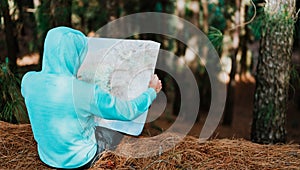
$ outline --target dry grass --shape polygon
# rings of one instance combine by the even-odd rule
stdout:
[[[263,145],[257,144],[241,139],[236,140],[224,139],[215,139],[203,143],[199,143],[198,139],[190,136],[184,138],[184,140],[176,144],[178,136],[174,134],[165,134],[156,139],[154,137],[151,142],[143,143],[143,140],[133,141],[129,138],[124,138],[122,142],[115,152],[104,152],[100,158],[91,169],[300,169],[300,146],[295,144],[283,145]],[[0,122],[0,169],[48,169],[38,159],[36,148],[36,144],[32,136],[30,125],[12,125],[4,122]],[[115,153],[130,154],[136,155],[135,151],[142,149],[145,151],[151,151],[156,152],[158,148],[165,147],[173,145],[176,147],[170,147],[170,149],[158,155],[154,155],[150,157],[140,158],[135,158],[127,156],[121,156]],[[164,139],[163,143],[158,139]],[[135,148],[139,146],[142,148]]]

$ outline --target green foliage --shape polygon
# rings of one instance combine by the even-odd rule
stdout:
[[[259,40],[261,37],[261,30],[262,26],[265,21],[264,20],[264,15],[265,14],[261,13],[253,20],[253,22],[248,25],[248,27],[251,32],[253,36],[254,41],[255,40]]]
[[[106,8],[106,4],[98,0],[75,0],[72,5],[73,25],[73,26],[77,27],[81,27],[82,30],[87,33],[91,31],[96,31],[108,22],[108,15],[109,11]],[[74,23],[74,18],[77,18],[77,22]]]
[[[32,40],[28,42],[28,51],[32,53],[33,52],[36,50],[36,46],[34,41]]]
[[[270,7],[272,5],[266,5],[264,12],[265,15],[264,16],[265,22],[270,22],[270,24],[279,25],[294,25],[295,23],[295,16],[293,12],[291,12],[291,8],[286,5],[282,5],[277,7],[276,11]]]
[[[224,8],[222,3],[214,4],[216,3],[209,3],[208,7],[209,9],[209,18],[208,16],[209,25],[220,30],[224,30],[226,27],[226,19],[224,13]]]
[[[29,122],[23,98],[21,95],[20,90],[20,81],[9,69],[7,61],[6,63],[0,65],[0,84],[1,82],[0,91],[2,95],[0,99],[1,103],[0,104],[0,120],[1,120],[13,123],[27,123]]]
[[[297,65],[295,64],[293,64],[291,69],[290,78],[290,86],[293,93],[295,93],[295,87],[299,87],[300,85],[300,77],[299,73],[300,73],[299,65],[298,64],[298,68],[297,70]]]
[[[141,12],[140,9],[140,7],[141,5],[139,0],[130,0],[125,3],[124,4],[124,9],[126,12],[126,14],[130,14],[134,13]],[[142,1],[145,2],[147,1]]]
[[[190,17],[191,19],[193,15],[193,11],[189,8],[189,4],[192,2],[190,0],[186,1],[185,6],[184,10],[185,8],[185,17],[190,19]]]
[[[262,110],[260,110],[258,115],[258,119],[262,119],[263,120],[265,125],[268,125],[270,122],[274,114],[275,110],[275,106],[273,102],[269,103],[264,107],[260,109]]]
[[[256,6],[256,14],[255,18],[252,22],[247,25],[252,34],[253,38],[253,40],[259,40],[261,37],[261,30],[262,26],[265,21],[264,8],[259,6],[258,3],[260,3],[260,1],[256,1],[258,0],[254,1],[255,6]],[[254,6],[250,6],[250,7],[247,12],[247,21],[249,21],[254,14],[255,10],[253,9],[255,8]]]
[[[222,32],[218,29],[213,27],[210,27],[209,30],[208,34],[208,38],[215,48],[219,54],[220,54],[222,50],[223,40],[223,36]]]

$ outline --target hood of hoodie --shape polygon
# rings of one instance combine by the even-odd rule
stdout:
[[[44,45],[44,50],[42,68],[42,73],[63,75],[76,76],[77,72],[83,61],[86,55],[87,51],[87,39],[85,35],[79,31],[66,27],[58,27],[50,30],[47,34]]]

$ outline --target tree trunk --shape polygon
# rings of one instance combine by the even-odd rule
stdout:
[[[39,7],[38,6],[37,17],[37,24],[38,22],[37,28],[38,32],[37,36],[38,42],[38,47],[40,55],[39,66],[41,70],[42,64],[43,54],[44,42],[46,35],[49,29],[51,29],[51,23],[52,19],[50,13],[51,10],[50,9],[51,0],[41,0],[41,3]]]
[[[207,34],[209,30],[209,23],[208,19],[209,21],[208,14],[209,16],[208,8],[208,4],[207,0],[201,0],[201,4],[203,12],[203,24],[202,28],[204,33]]]
[[[240,38],[239,49],[240,61],[237,70],[238,74],[239,73],[241,79],[246,73],[248,68],[247,61],[247,45],[249,38],[249,33],[250,31],[246,25],[241,25]],[[242,24],[246,22],[248,8],[245,1],[243,1],[241,2],[240,15],[240,23]]]
[[[4,20],[5,30],[4,28],[5,34],[6,43],[8,54],[9,62],[9,66],[12,72],[16,72],[17,65],[16,64],[17,54],[19,50],[17,42],[17,37],[16,37],[13,25],[9,11],[8,1],[6,0],[1,0],[0,5],[0,9],[1,9]]]
[[[237,67],[237,58],[240,41],[240,27],[237,27],[234,32],[233,35],[233,53],[230,54],[232,63],[231,65],[230,78],[229,82],[227,86],[227,94],[225,107],[222,124],[227,126],[231,126],[233,118],[235,90],[235,85],[236,83],[235,78]],[[241,8],[241,4],[240,0],[235,0],[235,4],[237,8],[235,12],[235,24],[236,26],[240,25],[241,21],[240,12]]]
[[[34,15],[32,12],[28,12],[28,9],[33,9],[34,7],[34,5],[33,0],[29,0],[21,1],[16,1],[16,2],[20,12],[19,15],[19,20],[21,24],[21,36],[20,38],[24,39],[24,44],[22,44],[23,48],[26,48],[26,52],[31,52],[36,49],[33,49],[34,44],[36,44],[36,23]],[[31,42],[31,46],[30,44]]]
[[[264,8],[265,18],[265,22],[262,31],[262,36],[260,50],[260,55],[257,68],[256,85],[253,120],[251,134],[252,141],[259,143],[282,143],[286,142],[286,133],[285,126],[287,105],[289,84],[291,65],[292,48],[293,44],[294,22],[294,15],[295,9],[293,0],[269,0]]]

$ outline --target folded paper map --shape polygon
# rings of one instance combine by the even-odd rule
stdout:
[[[89,38],[87,55],[77,74],[80,79],[87,82],[98,84],[103,90],[108,92],[111,94],[124,100],[129,100],[138,96],[146,90],[147,90],[150,79],[154,71],[160,46],[160,44],[156,42],[144,40],[115,39],[105,38]],[[106,120],[95,116],[95,120],[97,125],[132,135],[138,135],[142,132],[147,116],[147,111],[137,118],[131,121]]]

